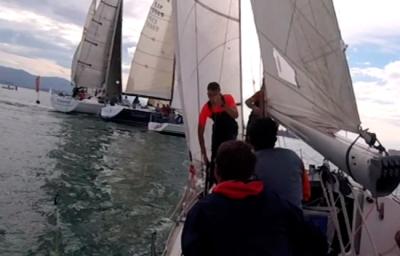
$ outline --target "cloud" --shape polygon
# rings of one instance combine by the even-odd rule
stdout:
[[[20,61],[21,66],[17,67],[34,73],[35,71],[33,67],[25,65],[27,58],[42,60],[46,59],[50,62],[64,69],[59,75],[65,77],[65,69],[69,69],[74,51],[81,39],[82,31],[86,16],[91,0],[48,1],[38,0],[20,0],[16,1],[0,0],[0,50],[4,53],[12,55],[24,57],[24,61]],[[137,42],[152,0],[125,0],[124,5],[123,34],[123,65],[130,63],[133,56],[131,49],[135,49]],[[0,58],[0,65],[9,65],[9,61]],[[47,76],[58,72],[49,70]],[[124,76],[128,73],[124,72]]]
[[[69,80],[70,76],[70,69],[63,67],[59,65],[54,61],[46,59],[40,58],[33,59],[25,57],[12,53],[5,52],[0,49],[0,58],[4,66],[13,67],[11,68],[21,69],[21,67],[29,67],[23,70],[25,70],[35,75],[46,76],[50,76],[61,77]]]
[[[30,33],[35,32],[35,34],[45,38],[49,41],[51,41],[60,46],[65,48],[69,48],[79,43],[79,40],[83,29],[76,25],[55,20],[42,15],[40,15],[28,10],[19,10],[8,7],[2,7],[0,10],[0,19],[2,27],[12,24],[13,31],[17,31],[20,33]]]
[[[372,67],[352,68],[351,71],[354,81],[354,88],[357,99],[358,106],[364,128],[370,128],[372,131],[377,132],[378,136],[389,146],[399,148],[400,144],[400,138],[398,135],[400,128],[400,60],[389,63],[383,68]]]
[[[380,46],[381,50],[390,51],[399,50],[400,27],[400,17],[399,13],[400,7],[400,1],[396,0],[350,0],[334,0],[335,7],[343,38],[348,44],[353,45],[370,44]]]

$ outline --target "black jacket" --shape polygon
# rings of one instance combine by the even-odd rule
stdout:
[[[316,255],[320,256],[325,254],[320,252],[314,253],[306,252],[305,240],[314,239],[310,237],[301,212],[298,208],[283,201],[276,195],[265,191],[260,181],[246,183],[238,182],[225,182],[220,184],[214,189],[213,193],[202,199],[192,208],[188,214],[182,236],[182,248],[184,256],[264,256],[279,256]]]

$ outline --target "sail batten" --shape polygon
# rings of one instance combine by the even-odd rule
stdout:
[[[283,115],[302,122],[307,125],[322,132],[331,134],[339,130],[358,132],[360,122],[351,80],[343,45],[332,1],[328,0],[314,1],[298,0],[294,1],[288,0],[273,0],[269,1],[256,0],[252,1],[254,16],[260,43],[266,81],[267,109],[272,115],[279,112],[276,116]]]
[[[128,83],[125,92],[131,94],[144,95],[151,98],[159,98],[167,100],[172,100],[172,89],[174,81],[174,55],[175,57],[174,25],[172,19],[172,5],[170,0],[154,0],[139,39],[131,66],[130,74],[128,79]]]

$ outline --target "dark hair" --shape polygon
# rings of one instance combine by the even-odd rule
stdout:
[[[216,91],[220,91],[221,89],[220,85],[216,82],[212,82],[208,84],[207,89],[207,90]]]
[[[250,143],[251,143],[255,150],[260,150],[274,147],[277,140],[278,125],[275,121],[270,118],[262,118],[254,121],[254,122],[248,129],[248,138]]]
[[[222,181],[233,180],[245,181],[249,180],[254,173],[256,161],[256,157],[252,150],[250,146],[243,142],[242,141],[231,141],[225,142],[219,147],[216,159],[216,174],[220,177]]]

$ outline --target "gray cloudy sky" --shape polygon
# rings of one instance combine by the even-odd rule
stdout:
[[[56,0],[0,0],[0,65],[5,65],[24,69],[34,74],[62,76],[69,79],[70,67],[73,53],[81,37],[82,29],[91,0],[70,0],[66,1]],[[124,0],[123,53],[123,62],[124,72],[127,73],[132,55],[147,13],[152,1],[150,0]]]

